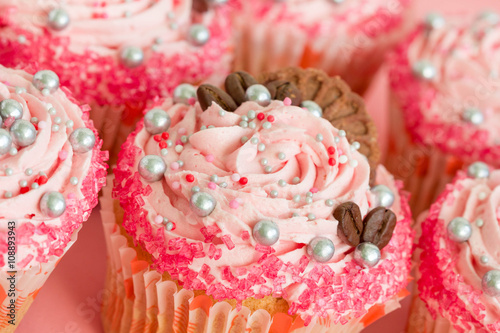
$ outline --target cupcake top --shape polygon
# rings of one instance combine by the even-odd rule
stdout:
[[[497,90],[500,83],[499,74],[500,51],[497,46],[500,41],[500,16],[492,12],[486,12],[473,19],[462,17],[444,18],[437,14],[430,14],[426,20],[397,51],[392,58],[390,75],[391,87],[403,111],[407,128],[417,142],[439,147],[442,151],[456,155],[470,162],[480,159],[499,167],[500,147],[500,136],[498,130],[500,119],[500,100]]]
[[[103,161],[107,158],[107,153],[100,151],[101,142],[88,119],[88,111],[84,111],[60,88],[57,75],[50,71],[39,71],[34,76],[22,71],[11,70],[0,66],[0,223],[0,237],[5,247],[0,248],[0,267],[6,270],[13,270],[7,265],[8,241],[14,231],[17,247],[17,267],[22,268],[45,262],[51,257],[62,255],[73,234],[89,216],[92,209],[97,203],[97,192],[105,183],[106,167]]]
[[[326,120],[303,108],[292,105],[295,93],[281,100],[271,100],[271,93],[262,85],[252,84],[251,77],[236,72],[225,81],[228,93],[209,85],[201,85],[197,91],[197,99],[176,103],[170,99],[158,103],[157,107],[149,110],[122,148],[115,174],[116,179],[113,193],[125,211],[123,227],[151,255],[158,271],[167,272],[185,288],[204,291],[217,300],[234,299],[240,302],[250,297],[260,298],[271,295],[288,301],[290,314],[299,314],[308,322],[312,317],[336,314],[336,322],[363,315],[372,305],[392,298],[406,285],[411,247],[410,217],[406,199],[398,196],[399,187],[382,167],[375,181],[383,187],[369,188],[370,168],[366,158],[345,139],[345,131],[336,129]],[[392,211],[383,207],[374,208],[381,203],[391,207]]]
[[[418,247],[422,248],[419,287],[421,297],[427,304],[431,313],[438,313],[452,322],[457,330],[472,332],[495,332],[500,330],[500,252],[500,170],[492,170],[484,163],[478,162],[469,166],[468,173],[460,172],[454,182],[450,184],[431,209],[422,225],[422,236]]]
[[[399,0],[389,3],[382,0],[289,0],[283,1],[265,0],[256,0],[243,3],[243,8],[247,6],[252,9],[257,19],[274,24],[288,24],[292,21],[295,27],[303,30],[312,36],[328,34],[336,36],[350,36],[362,34],[366,38],[375,38],[386,31],[401,23],[401,14],[410,4],[411,0]]]

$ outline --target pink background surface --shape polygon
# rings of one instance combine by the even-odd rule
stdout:
[[[104,280],[106,268],[104,238],[99,214],[97,208],[80,233],[78,242],[69,250],[38,295],[36,300],[23,320],[16,332],[21,333],[102,333],[99,310],[100,297],[104,287]],[[435,10],[444,13],[462,11],[467,11],[471,12],[487,8],[494,9],[500,12],[500,2],[496,0],[414,0],[416,4],[416,11],[419,17],[430,10]],[[386,73],[382,70],[377,77],[375,83],[366,96],[368,108],[375,118],[380,132],[384,132],[386,119],[384,110],[387,106],[387,80]],[[389,333],[404,332],[409,304],[408,297],[403,303],[403,307],[380,320],[372,325],[363,332],[367,333],[384,332]]]

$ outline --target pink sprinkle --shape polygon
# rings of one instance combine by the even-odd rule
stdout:
[[[230,208],[235,209],[239,208],[239,203],[235,200],[231,200],[229,203]]]
[[[286,106],[290,106],[292,103],[291,99],[288,97],[286,97],[283,102],[284,105]]]
[[[170,168],[173,170],[178,170],[179,168],[179,163],[177,162],[173,162],[170,164]]]
[[[163,217],[161,215],[157,215],[155,218],[155,223],[160,224],[163,222]]]
[[[340,149],[337,149],[339,157],[341,155],[343,155],[343,150],[339,148]]]
[[[237,182],[241,179],[241,177],[238,173],[234,173],[231,177],[232,181]]]
[[[177,139],[175,143],[177,145],[183,145],[183,142],[179,139]]]
[[[213,182],[209,182],[207,186],[208,186],[209,189],[214,190],[216,189],[216,184]]]
[[[64,161],[68,156],[68,152],[65,150],[61,150],[58,155],[60,160]]]
[[[183,135],[187,132],[186,128],[181,127],[181,128],[178,129],[178,134]]]
[[[189,98],[188,101],[189,105],[191,105],[191,106],[195,104],[196,103],[196,99],[193,97]]]
[[[313,194],[318,192],[318,189],[315,187],[314,187],[310,189],[310,192],[313,193]]]
[[[208,154],[205,158],[207,162],[212,163],[215,159],[214,155],[210,154]]]
[[[174,181],[172,184],[172,188],[175,190],[180,189],[181,185],[178,181]]]
[[[40,121],[38,124],[38,128],[42,129],[46,127],[46,122],[44,121]]]

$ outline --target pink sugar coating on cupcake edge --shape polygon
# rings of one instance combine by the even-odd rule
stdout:
[[[232,288],[227,288],[219,283],[213,283],[214,277],[209,273],[210,267],[204,263],[199,273],[187,267],[193,258],[208,257],[218,259],[222,253],[219,246],[231,247],[232,240],[226,238],[222,245],[211,244],[207,252],[203,252],[203,242],[188,244],[185,238],[179,237],[171,240],[166,244],[164,231],[161,227],[156,234],[147,217],[147,211],[142,208],[145,203],[142,197],[152,194],[151,186],[143,183],[138,172],[131,169],[141,148],[134,145],[135,136],[144,128],[142,119],[136,129],[127,139],[120,152],[117,167],[114,171],[115,176],[113,197],[118,200],[125,211],[123,226],[136,242],[150,253],[159,253],[159,259],[154,259],[154,267],[161,272],[167,271],[175,280],[182,276],[182,284],[185,289],[196,290],[204,290],[218,300],[228,299],[236,299],[241,307],[241,301],[249,297],[261,298],[268,295],[279,297],[286,297],[286,291],[281,288],[285,278],[277,273],[284,272],[292,273],[294,280],[309,286],[301,295],[298,302],[290,304],[289,314],[294,315],[310,309],[319,316],[325,317],[333,313],[334,322],[344,324],[353,316],[360,317],[366,313],[365,307],[378,301],[383,302],[393,297],[407,285],[407,280],[398,281],[393,273],[397,269],[409,272],[411,264],[409,255],[405,256],[401,248],[410,248],[413,241],[413,232],[410,227],[411,221],[411,213],[408,204],[408,194],[402,191],[402,182],[396,182],[401,198],[401,207],[403,219],[398,222],[390,243],[383,251],[391,255],[395,260],[384,260],[375,267],[363,270],[353,261],[346,262],[343,274],[336,274],[326,265],[317,264],[307,276],[300,276],[311,260],[304,254],[296,265],[283,262],[273,254],[274,248],[258,245],[255,250],[263,254],[255,265],[250,269],[248,278],[241,279],[234,276],[229,266],[223,273],[226,279],[231,280]],[[221,230],[216,226],[203,227],[200,231],[205,237],[205,242],[210,242]],[[261,275],[274,279],[272,287],[267,286]],[[248,287],[260,284],[259,294],[252,292]],[[312,317],[308,315],[303,315],[304,322],[309,323]],[[243,241],[251,236],[247,233],[240,236]],[[143,229],[144,233],[137,237],[137,228]],[[384,291],[380,284],[391,286]],[[173,251],[180,253],[176,255],[166,254]],[[318,283],[322,277],[324,284]]]
[[[496,331],[500,330],[500,320],[488,325],[483,324],[480,320],[485,317],[484,311],[485,307],[480,300],[483,290],[477,290],[465,282],[463,278],[455,269],[458,252],[457,243],[449,238],[445,224],[439,220],[441,208],[447,201],[454,200],[453,191],[461,188],[460,181],[466,178],[465,172],[460,171],[452,183],[447,185],[445,190],[431,207],[425,220],[422,224],[422,234],[418,246],[422,251],[420,258],[421,263],[419,268],[421,277],[418,282],[418,287],[421,299],[428,304],[428,300],[434,300],[439,305],[437,309],[428,305],[427,307],[433,317],[439,313],[444,317],[452,321],[454,328],[460,332],[466,332],[471,329]]]
[[[445,153],[449,153],[470,161],[481,160],[497,166],[500,159],[500,145],[492,146],[487,144],[490,135],[488,131],[480,129],[471,124],[434,123],[425,119],[425,107],[432,104],[439,92],[431,86],[418,79],[413,73],[407,55],[410,45],[415,38],[424,32],[425,27],[419,26],[406,41],[399,46],[395,52],[390,55],[389,62],[390,66],[389,73],[391,91],[396,97],[404,117],[406,127],[413,139],[420,144],[436,146]],[[452,142],[459,143],[453,146]]]

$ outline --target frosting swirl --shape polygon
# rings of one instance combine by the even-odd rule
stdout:
[[[467,161],[483,160],[497,166],[500,155],[500,139],[498,135],[498,124],[500,120],[500,99],[497,91],[500,86],[499,73],[500,52],[498,46],[500,39],[500,25],[494,24],[484,15],[473,20],[463,17],[451,17],[444,27],[431,29],[423,26],[419,27],[393,57],[391,72],[391,87],[404,112],[406,124],[414,139],[422,143],[439,147],[443,151],[459,156]],[[434,70],[435,76],[428,80],[420,78],[413,72],[420,70],[414,66],[423,60]],[[475,119],[471,121],[471,114],[475,114]]]
[[[0,66],[0,100],[12,99],[20,103],[23,109],[22,119],[32,123],[37,130],[36,139],[31,145],[24,147],[13,145],[10,152],[0,156],[0,237],[2,245],[6,243],[8,221],[16,221],[17,249],[17,257],[18,267],[22,268],[45,262],[52,256],[61,256],[73,234],[89,216],[92,209],[97,203],[97,193],[105,181],[106,167],[103,161],[107,158],[107,153],[100,152],[101,141],[98,139],[92,151],[84,154],[76,154],[67,137],[78,128],[94,129],[88,119],[88,111],[83,111],[60,89],[45,97],[32,83],[33,76],[22,71],[11,70]],[[40,206],[41,198],[46,192],[57,191],[66,198],[66,212],[59,217],[51,218],[42,213]],[[0,266],[5,268],[7,247],[1,246]],[[4,123],[4,128],[9,128],[13,123],[8,118]]]
[[[197,102],[193,107],[166,100],[159,106],[171,116],[170,130],[161,134],[152,135],[140,124],[124,145],[115,171],[116,179],[114,194],[126,212],[123,226],[152,256],[158,270],[168,272],[172,278],[181,281],[184,288],[204,290],[218,300],[229,298],[241,301],[248,297],[262,297],[270,295],[287,299],[292,313],[299,313],[306,318],[319,314],[324,316],[336,310],[339,317],[360,316],[370,305],[393,297],[406,283],[411,240],[406,204],[395,203],[395,209],[400,221],[391,244],[382,250],[383,262],[373,269],[374,279],[384,279],[370,299],[364,298],[354,307],[336,304],[332,299],[344,293],[354,300],[362,288],[341,286],[342,291],[332,296],[324,291],[334,284],[332,278],[348,275],[349,279],[363,279],[372,273],[371,269],[359,270],[353,260],[352,248],[337,237],[337,222],[332,215],[334,207],[345,201],[355,201],[365,216],[374,201],[368,187],[370,169],[366,158],[350,146],[346,138],[325,119],[318,118],[301,108],[274,101],[265,108],[253,102],[245,102],[233,112],[225,112],[214,102],[204,113]],[[335,244],[335,254],[329,262],[323,265],[310,260],[306,254],[307,244],[316,236],[328,237]],[[137,171],[140,160],[147,155],[160,155],[168,168],[159,182],[147,183]],[[261,220],[271,220],[279,226],[280,240],[271,247],[260,245],[252,236],[252,227]],[[216,201],[215,209],[206,217],[199,216],[190,206],[190,197],[199,191],[209,193]],[[379,274],[400,259],[403,274]],[[382,168],[379,180],[388,176]],[[325,284],[314,280],[323,275]],[[392,181],[393,192],[399,191]]]
[[[488,331],[493,332],[500,330],[500,303],[498,298],[491,297],[483,293],[481,285],[482,278],[489,270],[500,270],[500,254],[499,250],[500,228],[499,218],[500,206],[500,171],[494,170],[488,179],[467,179],[464,173],[459,173],[456,180],[440,197],[432,207],[422,226],[423,232],[419,245],[424,250],[421,256],[422,262],[420,270],[422,276],[419,285],[421,296],[432,312],[438,312],[453,323],[457,330],[466,330],[472,332]],[[466,243],[456,243],[449,238],[447,232],[447,224],[456,217],[463,217],[471,222],[472,236]]]

